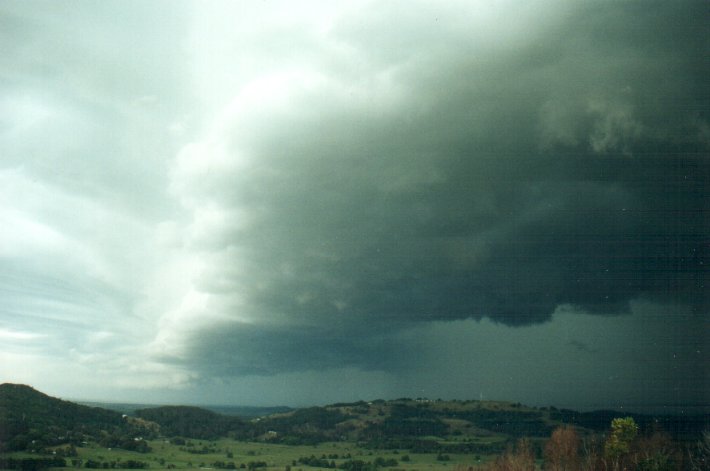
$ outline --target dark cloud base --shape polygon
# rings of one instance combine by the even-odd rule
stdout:
[[[338,101],[310,93],[296,99],[308,112],[301,118],[275,116],[259,135],[232,141],[234,153],[246,146],[258,157],[244,171],[222,175],[204,192],[222,207],[248,207],[253,215],[250,228],[226,232],[214,250],[237,246],[239,255],[226,260],[229,268],[218,273],[219,285],[205,281],[204,290],[218,293],[226,284],[240,290],[254,325],[228,324],[225,335],[198,337],[192,353],[232,372],[264,373],[343,365],[384,368],[393,353],[381,345],[409,326],[428,321],[487,318],[513,327],[545,322],[561,304],[595,315],[628,314],[630,302],[639,300],[690,307],[697,317],[708,315],[708,183],[710,179],[708,124],[707,61],[698,60],[707,52],[706,6],[693,1],[674,5],[625,2],[589,5],[571,13],[551,28],[514,48],[476,50],[475,38],[445,30],[431,36],[416,57],[416,48],[385,58],[370,46],[347,26],[333,28],[333,37],[350,44],[374,63],[392,61],[393,79],[408,97],[394,113],[339,107]],[[211,356],[203,338],[220,339],[221,354]],[[448,46],[457,52],[440,56],[432,53]]]

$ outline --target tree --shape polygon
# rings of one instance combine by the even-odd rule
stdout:
[[[631,444],[635,438],[638,432],[638,427],[632,417],[626,417],[624,418],[616,418],[612,420],[611,427],[611,433],[605,444],[605,457],[609,459],[614,469],[618,469],[621,461],[630,451]]]
[[[546,469],[557,471],[576,471],[580,469],[579,450],[580,440],[574,428],[569,426],[562,426],[554,430],[549,441],[546,444],[544,452]]]
[[[534,471],[535,467],[535,458],[530,441],[526,439],[519,440],[515,449],[509,449],[506,453],[499,457],[487,467],[487,471]]]

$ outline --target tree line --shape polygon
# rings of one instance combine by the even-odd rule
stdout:
[[[581,437],[575,428],[567,425],[556,428],[543,447],[543,470],[550,471],[707,471],[710,467],[710,432],[705,432],[702,439],[694,446],[684,448],[674,441],[667,433],[657,431],[644,435],[639,434],[639,428],[632,417],[613,419],[608,433],[601,437],[597,436]],[[530,440],[524,437],[492,462],[484,465],[472,466],[457,466],[456,471],[535,471],[536,454]]]

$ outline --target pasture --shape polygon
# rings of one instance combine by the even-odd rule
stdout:
[[[495,458],[491,456],[467,454],[412,453],[408,451],[392,450],[373,450],[364,448],[353,442],[333,442],[314,445],[285,445],[260,442],[246,442],[229,439],[203,440],[186,439],[184,443],[175,443],[166,439],[148,440],[151,452],[143,453],[114,448],[106,448],[94,443],[88,443],[75,448],[76,456],[66,456],[67,469],[159,469],[189,470],[194,471],[209,469],[227,469],[261,471],[320,471],[346,466],[349,471],[359,471],[372,468],[367,464],[378,464],[378,468],[384,470],[431,471],[473,466]],[[17,452],[5,455],[17,458],[39,458],[35,453]]]

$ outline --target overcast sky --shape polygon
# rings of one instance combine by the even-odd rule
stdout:
[[[507,400],[584,409],[708,405],[710,394],[710,290],[707,286],[710,224],[710,5],[705,1],[322,1],[167,2],[121,1],[4,1],[0,7],[0,382],[20,382],[65,398],[152,402],[296,406],[362,399],[412,397]]]

